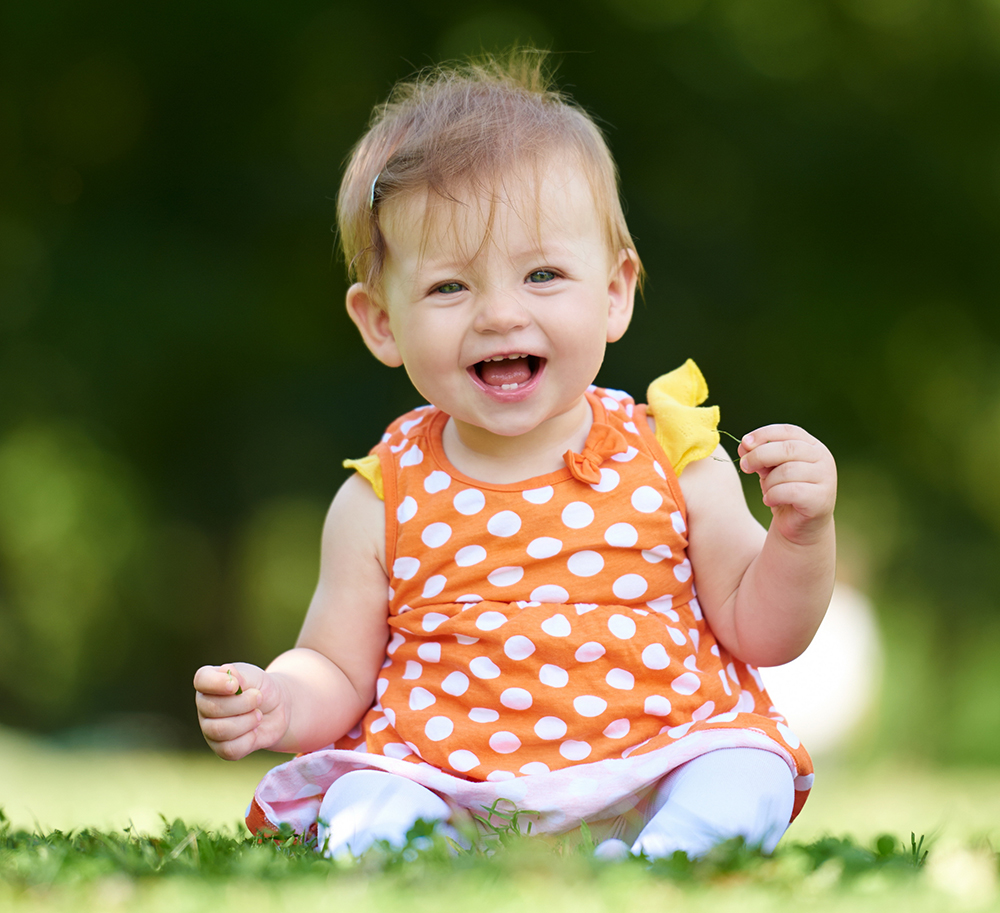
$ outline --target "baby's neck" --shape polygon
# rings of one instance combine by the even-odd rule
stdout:
[[[568,412],[550,419],[523,435],[513,436],[496,435],[481,428],[449,419],[444,429],[442,441],[447,458],[456,469],[473,479],[494,484],[512,484],[559,470],[565,467],[563,456],[567,451],[581,452],[593,422],[593,413],[586,398],[582,398],[579,404]]]

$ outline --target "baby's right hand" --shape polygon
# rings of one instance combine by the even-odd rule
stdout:
[[[226,760],[237,760],[256,750],[269,748],[281,739],[288,727],[278,687],[273,677],[259,667],[245,663],[232,663],[219,666],[203,666],[195,673],[196,704],[200,726],[205,739],[214,752]]]

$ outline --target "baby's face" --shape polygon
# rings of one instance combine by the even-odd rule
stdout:
[[[419,393],[457,421],[502,436],[518,436],[579,408],[602,363],[606,344],[622,336],[631,316],[636,273],[628,252],[612,252],[586,176],[576,167],[554,163],[540,172],[540,181],[508,182],[506,190],[514,195],[498,202],[491,223],[488,201],[459,192],[457,203],[423,194],[387,206],[382,218],[387,245],[381,297],[389,349],[375,353],[390,364],[402,362]]]

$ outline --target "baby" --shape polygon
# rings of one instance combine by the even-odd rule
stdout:
[[[202,667],[194,677],[199,723],[212,750],[230,760],[262,748],[303,753],[264,777],[247,816],[251,830],[318,828],[319,847],[331,855],[362,852],[376,839],[399,845],[416,819],[437,820],[448,834],[454,814],[494,807],[530,811],[534,832],[559,833],[586,822],[601,839],[599,855],[702,853],[735,835],[770,852],[802,805],[813,781],[810,758],[766,694],[755,666],[787,663],[807,647],[822,619],[834,585],[836,469],[828,448],[797,426],[768,425],[741,438],[738,468],[757,475],[773,520],[766,532],[748,512],[736,467],[719,445],[717,409],[701,407],[708,389],[692,361],[652,383],[644,406],[623,392],[593,387],[606,347],[628,329],[641,268],[619,201],[615,166],[599,129],[583,111],[546,85],[536,58],[522,54],[508,62],[440,70],[398,86],[352,154],[339,195],[339,230],[352,277],[346,308],[371,352],[388,367],[402,366],[428,404],[397,419],[336,494],[325,523],[319,581],[296,645],[263,669],[242,662]]]

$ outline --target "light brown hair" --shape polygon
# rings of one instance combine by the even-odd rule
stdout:
[[[379,218],[380,209],[392,200],[422,189],[451,200],[459,187],[489,200],[492,216],[505,177],[527,168],[536,170],[556,152],[576,154],[587,177],[605,230],[610,254],[634,247],[619,199],[617,170],[601,130],[585,111],[552,86],[543,52],[521,49],[501,59],[491,57],[464,64],[437,67],[396,85],[386,102],[375,109],[370,127],[350,155],[338,198],[338,230],[350,278],[378,290],[385,258],[385,242]]]

